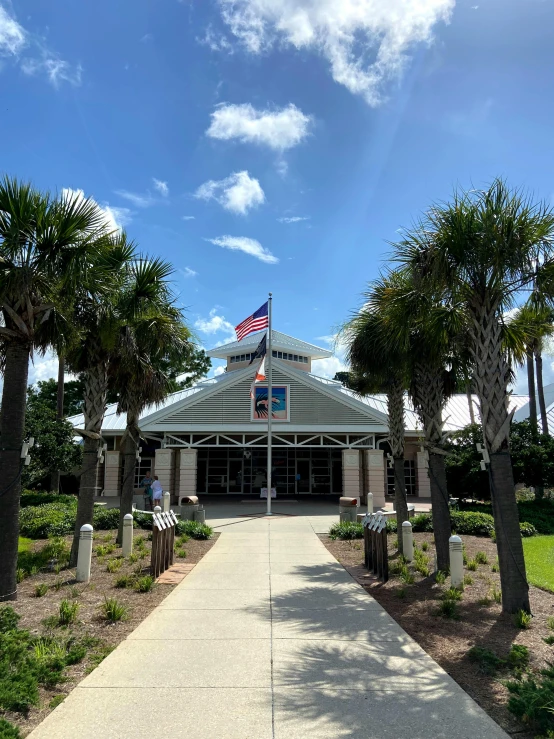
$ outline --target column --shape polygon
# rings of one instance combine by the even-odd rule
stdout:
[[[385,505],[385,478],[384,453],[382,449],[376,449],[366,451],[367,457],[368,491],[373,494],[373,501],[375,510]]]
[[[168,491],[173,495],[173,484],[174,480],[173,475],[173,461],[174,449],[157,449],[155,452],[155,460],[153,474],[157,475],[164,491]]]
[[[119,451],[107,451],[103,453],[105,458],[104,471],[104,483],[103,487],[105,496],[121,496],[121,484],[120,461],[121,455]]]
[[[430,498],[431,494],[429,472],[428,455],[427,451],[418,451],[416,460],[417,480],[417,485],[418,497]]]
[[[197,485],[197,449],[181,449],[180,454],[179,481],[179,496],[196,495]]]
[[[359,450],[353,449],[347,449],[342,451],[343,492],[342,495],[347,497],[361,498],[360,473],[360,463]]]

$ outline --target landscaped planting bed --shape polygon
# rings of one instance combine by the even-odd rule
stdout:
[[[531,586],[530,595],[533,616],[528,629],[516,628],[512,618],[501,613],[501,606],[496,601],[500,593],[500,580],[496,565],[497,555],[496,544],[488,537],[462,536],[468,565],[471,569],[465,568],[466,583],[460,600],[443,612],[450,611],[456,618],[449,618],[439,614],[449,583],[437,584],[432,576],[424,577],[410,565],[407,573],[393,574],[387,583],[378,582],[363,566],[363,542],[359,540],[332,540],[327,536],[321,536],[326,547],[387,611],[482,707],[506,732],[519,739],[532,739],[541,735],[540,731],[519,720],[507,707],[511,695],[505,683],[516,678],[522,668],[511,663],[518,650],[510,652],[513,644],[528,648],[529,664],[525,669],[536,675],[554,661],[554,641],[554,594]],[[415,533],[414,538],[421,556],[427,557],[432,570],[434,550],[432,533]],[[400,567],[395,547],[396,534],[388,534],[390,560],[393,572]],[[491,651],[498,659],[498,663],[487,653],[469,651],[473,646]],[[491,659],[497,665],[497,669],[490,668]],[[537,541],[543,537],[534,537],[525,541]],[[475,562],[486,558],[486,565]]]
[[[38,686],[38,702],[25,710],[24,705],[15,710],[1,710],[2,699],[7,703],[15,699],[7,694],[0,674],[0,738],[12,735],[3,733],[2,717],[19,728],[24,737],[111,651],[171,592],[175,585],[152,583],[149,572],[151,542],[148,531],[135,529],[133,556],[123,559],[120,548],[114,546],[116,531],[99,531],[94,534],[91,580],[89,584],[75,583],[75,570],[59,568],[71,543],[71,537],[25,544],[20,555],[20,564],[33,572],[42,558],[34,556],[46,546],[50,547],[49,554],[58,554],[59,565],[52,564],[57,571],[41,571],[24,578],[18,586],[18,600],[8,604],[20,617],[17,629],[30,632],[29,638],[15,631],[15,637],[2,640],[0,632],[0,661],[10,647],[10,642],[21,642],[33,659],[38,655],[42,682]],[[208,540],[197,540],[177,535],[175,562],[196,564],[213,545],[218,535]],[[51,665],[60,666],[60,677],[50,685],[45,685],[44,664],[52,674]],[[36,673],[37,667],[31,659],[28,669]],[[13,677],[4,675],[8,683]]]

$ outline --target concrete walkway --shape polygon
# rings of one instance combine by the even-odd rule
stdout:
[[[176,589],[152,613],[30,736],[34,739],[155,739],[314,739],[403,737],[429,739],[447,738],[496,739],[507,736],[431,658],[399,626],[349,575],[327,551],[313,531],[329,522],[305,516],[243,519],[235,513],[234,518],[221,517],[217,522],[221,536],[213,548]]]

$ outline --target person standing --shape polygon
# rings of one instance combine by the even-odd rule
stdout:
[[[148,470],[140,484],[140,485],[144,490],[145,503],[145,507],[152,509],[152,489],[153,479],[151,475],[151,470]]]
[[[161,506],[162,497],[163,493],[163,489],[161,483],[160,483],[157,475],[154,475],[154,480],[152,484],[152,495],[153,507]]]

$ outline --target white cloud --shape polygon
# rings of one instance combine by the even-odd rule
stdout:
[[[322,377],[333,379],[336,373],[349,370],[345,359],[346,347],[342,342],[338,341],[336,335],[317,336],[317,340],[323,342],[329,346],[329,350],[334,352],[334,356],[327,358],[313,361],[312,368],[313,373]]]
[[[178,270],[182,273],[181,274],[186,278],[196,277],[198,273],[190,268],[188,267],[184,267],[186,268]]]
[[[109,232],[120,231],[132,221],[132,213],[128,208],[124,208],[111,206],[107,203],[101,204],[97,203],[99,209],[103,212],[105,219],[107,228]],[[85,192],[81,189],[63,188],[61,194],[63,198],[72,198],[76,197],[80,200],[86,199]]]
[[[217,377],[223,374],[225,374],[226,370],[225,365],[221,365],[216,367],[213,369],[213,377]]]
[[[227,340],[224,343],[235,340],[234,328],[233,324],[226,320],[224,316],[218,315],[218,309],[217,307],[210,310],[208,319],[199,317],[194,324],[195,328],[205,334],[211,335],[214,334],[224,332],[230,335],[232,337]]]
[[[206,133],[213,138],[223,140],[237,139],[244,143],[252,143],[268,146],[275,150],[282,151],[293,147],[299,144],[307,137],[312,119],[292,104],[280,109],[272,110],[268,109],[258,110],[249,104],[222,104],[211,114],[212,122]]]
[[[293,216],[291,217],[283,217],[276,219],[280,222],[287,224],[295,223],[310,220],[310,219],[309,215],[308,217]]]
[[[249,209],[261,205],[265,200],[265,195],[257,179],[251,177],[247,171],[233,173],[228,177],[219,181],[210,180],[200,186],[196,192],[194,197],[205,200],[214,199],[227,210],[242,215],[246,215]]]
[[[5,9],[0,6],[0,54],[10,56],[16,56],[26,46],[26,34],[23,28],[14,18],[9,15]]]
[[[196,219],[195,218],[195,216],[191,216],[190,215],[186,216],[182,216],[182,220],[187,221]]]
[[[279,259],[273,255],[270,251],[264,248],[257,240],[245,237],[234,237],[227,235],[206,240],[215,245],[232,250],[239,250],[264,262],[271,264],[279,263]]]
[[[116,190],[116,194],[132,203],[136,207],[145,208],[151,206],[155,202],[151,195],[148,193],[144,195],[139,193],[135,193],[125,190]]]
[[[259,54],[278,44],[314,51],[326,59],[330,66],[333,79],[353,93],[363,96],[369,105],[379,105],[383,100],[382,89],[387,82],[398,77],[409,60],[409,54],[416,45],[432,42],[434,26],[440,22],[448,22],[455,5],[454,0],[219,0],[224,21],[249,52]]]
[[[52,85],[58,88],[63,81],[76,86],[81,84],[82,70],[80,65],[74,67],[68,62],[61,59],[58,54],[48,49],[40,38],[32,35],[11,16],[6,9],[0,6],[0,56],[5,56],[18,58],[21,52],[25,47],[29,47],[31,53],[37,53],[39,56],[29,56],[19,61],[20,67],[24,74],[32,76],[44,73]]]
[[[167,182],[162,181],[157,179],[158,178],[153,178],[154,187],[163,197],[167,197],[169,194],[169,188]]]
[[[67,62],[54,55],[50,55],[46,52],[41,59],[31,58],[23,60],[21,64],[22,71],[29,76],[33,76],[41,73],[45,73],[52,85],[57,88],[60,86],[61,82],[67,82],[75,86],[80,86],[82,78],[82,68],[79,64],[74,68]]]
[[[233,48],[227,37],[222,34],[218,35],[213,29],[212,25],[209,25],[203,38],[196,37],[197,42],[207,47],[212,51],[224,51],[230,54],[233,54]]]

